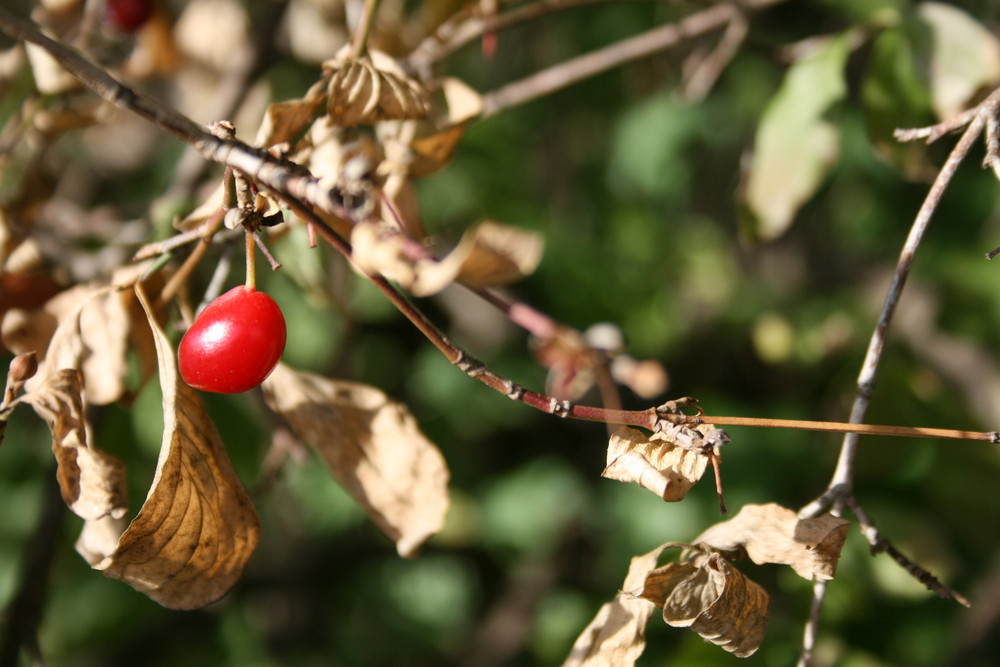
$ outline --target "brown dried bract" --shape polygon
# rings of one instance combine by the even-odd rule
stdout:
[[[406,75],[391,57],[377,51],[371,51],[366,55],[353,59],[345,49],[335,60],[323,64],[329,75],[327,109],[329,123],[343,127],[367,125],[388,120],[420,119],[428,114],[427,94],[423,86]]]
[[[237,581],[256,547],[260,533],[259,521],[251,500],[238,479],[216,429],[204,409],[196,392],[179,380],[169,342],[154,320],[150,319],[158,355],[164,414],[164,432],[161,451],[151,489],[139,513],[118,540],[116,548],[94,567],[109,577],[121,580],[166,607],[178,609],[201,608],[225,595]]]
[[[280,364],[263,385],[265,399],[269,406],[284,417],[297,437],[313,446],[324,459],[339,482],[365,510],[382,532],[395,542],[399,555],[412,556],[429,537],[441,529],[447,511],[449,473],[441,453],[423,434],[407,408],[371,386],[300,372]]]
[[[850,521],[828,514],[813,518],[799,519],[793,510],[771,503],[762,505],[746,505],[730,520],[714,525],[697,537],[693,542],[707,545],[719,551],[745,553],[755,564],[773,563],[790,565],[800,576],[809,579],[830,580],[834,576]]]
[[[664,433],[657,433],[647,436],[634,428],[622,426],[611,436],[607,454],[607,466],[601,476],[623,482],[634,482],[660,496],[663,500],[672,502],[682,500],[693,486],[703,475],[710,461],[702,452],[677,446]]]

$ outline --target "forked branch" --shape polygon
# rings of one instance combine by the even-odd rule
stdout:
[[[888,330],[911,269],[915,255],[929,224],[958,168],[982,133],[986,130],[987,152],[983,163],[999,175],[1000,147],[998,143],[998,111],[1000,107],[1000,88],[976,107],[948,121],[925,128],[896,131],[895,136],[902,141],[925,139],[930,142],[964,127],[964,132],[935,178],[914,220],[901,252],[864,360],[859,374],[856,392],[850,415],[850,423],[862,423],[870,401],[878,368],[881,361]],[[846,507],[855,515],[874,552],[886,552],[908,572],[931,590],[944,597],[968,604],[964,597],[942,584],[926,570],[901,553],[878,531],[853,494],[853,482],[860,432],[850,432],[843,439],[837,465],[826,492],[799,512],[801,516],[814,516],[829,509],[835,514],[841,514]],[[814,588],[812,610],[804,633],[803,650],[798,664],[803,667],[810,664],[820,621],[825,584],[819,583]]]

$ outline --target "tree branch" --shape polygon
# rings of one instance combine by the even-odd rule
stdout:
[[[664,25],[614,43],[608,46],[571,59],[504,86],[498,90],[482,95],[483,119],[492,116],[504,109],[528,102],[629,62],[675,46],[680,43],[730,26],[733,22],[743,20],[742,13],[746,11],[757,10],[781,3],[786,0],[753,0],[739,3],[719,3],[687,17],[676,23]]]

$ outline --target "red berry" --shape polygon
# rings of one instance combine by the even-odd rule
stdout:
[[[137,30],[153,15],[153,0],[106,0],[105,7],[105,20],[116,29],[123,32],[133,32]]]
[[[260,385],[277,365],[286,343],[286,325],[279,306],[266,294],[241,285],[218,297],[203,310],[181,340],[178,351],[180,374],[189,385],[200,390],[218,393],[240,393]]]

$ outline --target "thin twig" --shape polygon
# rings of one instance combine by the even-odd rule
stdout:
[[[878,368],[880,364],[888,329],[913,263],[914,257],[932,216],[957,169],[984,128],[985,122],[982,115],[975,115],[939,172],[923,202],[915,218],[900,255],[890,284],[857,381],[857,389],[850,415],[849,423],[862,423],[869,404]],[[858,444],[859,432],[852,432],[845,436],[836,468],[828,488],[842,486],[851,489]],[[813,508],[821,512],[825,508]]]
[[[685,99],[692,102],[704,100],[722,73],[735,56],[745,41],[749,30],[749,22],[744,12],[736,11],[720,38],[707,55],[693,54],[685,63],[685,74],[682,88]]]
[[[878,529],[872,520],[853,496],[845,498],[845,503],[857,519],[861,533],[869,543],[873,554],[886,553],[901,567],[928,589],[944,599],[952,600],[966,607],[971,607],[969,600],[964,596],[941,582],[927,570],[907,557],[886,538]]]
[[[740,4],[740,9],[731,4],[717,4],[687,17],[676,23],[664,25],[566,61],[504,86],[498,90],[482,95],[483,118],[492,116],[504,109],[528,102],[629,62],[675,46],[682,42],[726,27],[739,17],[742,11],[759,10],[786,0],[755,0]]]
[[[835,432],[862,435],[877,435],[901,437],[955,439],[984,441],[994,443],[1000,443],[1000,432],[985,432],[936,428],[881,425],[854,423],[745,417],[705,415],[698,419],[719,426],[743,426],[763,428],[778,428],[804,430],[822,432]]]
[[[376,12],[381,0],[364,0],[362,12],[355,30],[351,46],[351,56],[356,59],[362,56],[366,53],[368,40],[375,20]]]
[[[812,663],[812,659],[818,637],[818,629],[822,614],[824,600],[828,582],[824,580],[816,580],[813,585],[813,592],[808,619],[804,629],[802,647],[797,667],[809,667]]]
[[[537,2],[527,3],[500,14],[490,16],[484,15],[479,4],[468,4],[465,11],[456,13],[453,17],[440,25],[433,34],[427,37],[414,49],[409,58],[409,62],[415,69],[422,70],[447,57],[487,33],[496,33],[559,11],[612,2],[621,2],[625,0],[542,0]]]

